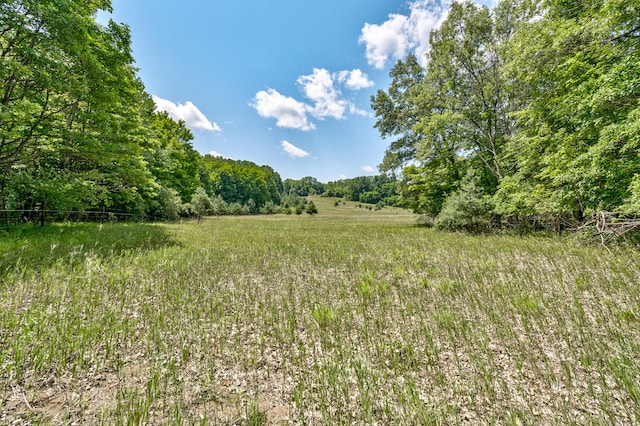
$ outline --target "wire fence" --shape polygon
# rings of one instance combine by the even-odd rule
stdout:
[[[84,211],[65,211],[40,209],[30,210],[25,209],[19,210],[0,210],[0,226],[8,227],[31,223],[43,226],[47,223],[57,222],[97,222],[101,223],[110,222],[122,222],[134,220],[134,216],[129,213],[108,211],[104,210],[100,211],[94,211],[90,210]]]

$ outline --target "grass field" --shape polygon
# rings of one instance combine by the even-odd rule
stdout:
[[[640,424],[640,252],[621,248],[608,250],[581,245],[569,239],[448,234],[414,226],[414,216],[395,210],[372,211],[316,197],[319,215],[208,218],[199,224],[67,224],[16,229],[0,236],[0,424],[367,424]]]

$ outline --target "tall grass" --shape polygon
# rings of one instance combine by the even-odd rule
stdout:
[[[0,423],[245,424],[406,424],[523,423],[630,424],[640,422],[640,254],[622,248],[610,253],[563,239],[520,238],[439,233],[413,226],[413,217],[394,210],[373,211],[316,198],[320,215],[224,218],[170,225],[56,225],[41,231],[32,228],[0,237]]]

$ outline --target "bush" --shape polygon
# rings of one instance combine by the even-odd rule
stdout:
[[[241,215],[243,212],[243,206],[238,202],[234,202],[229,205],[229,210],[228,210],[231,215]]]
[[[178,219],[182,208],[182,201],[177,191],[173,189],[162,187],[158,193],[159,213],[161,219],[173,221]]]
[[[195,212],[198,217],[208,214],[212,208],[212,202],[204,188],[198,187],[192,196],[191,203]]]
[[[318,212],[317,208],[315,205],[313,201],[311,201],[307,204],[306,211],[307,213],[311,215],[319,213]]]
[[[212,201],[211,213],[217,216],[227,214],[229,207],[228,203],[219,195],[217,195]]]
[[[277,206],[271,201],[267,201],[264,206],[260,209],[260,213],[263,214],[273,214],[276,212]]]
[[[462,181],[460,189],[453,193],[446,199],[442,208],[434,223],[436,229],[447,230],[463,230],[474,233],[489,229],[492,210],[492,207],[489,196],[485,195],[480,186],[478,177],[474,174],[473,169],[469,169],[469,171]]]
[[[191,203],[184,203],[180,205],[178,213],[180,217],[191,217],[196,215],[196,213],[194,207]]]

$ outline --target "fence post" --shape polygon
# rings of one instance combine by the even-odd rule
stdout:
[[[46,210],[46,203],[47,202],[43,201],[42,206],[42,211],[40,221],[40,226],[43,228],[45,226]]]

